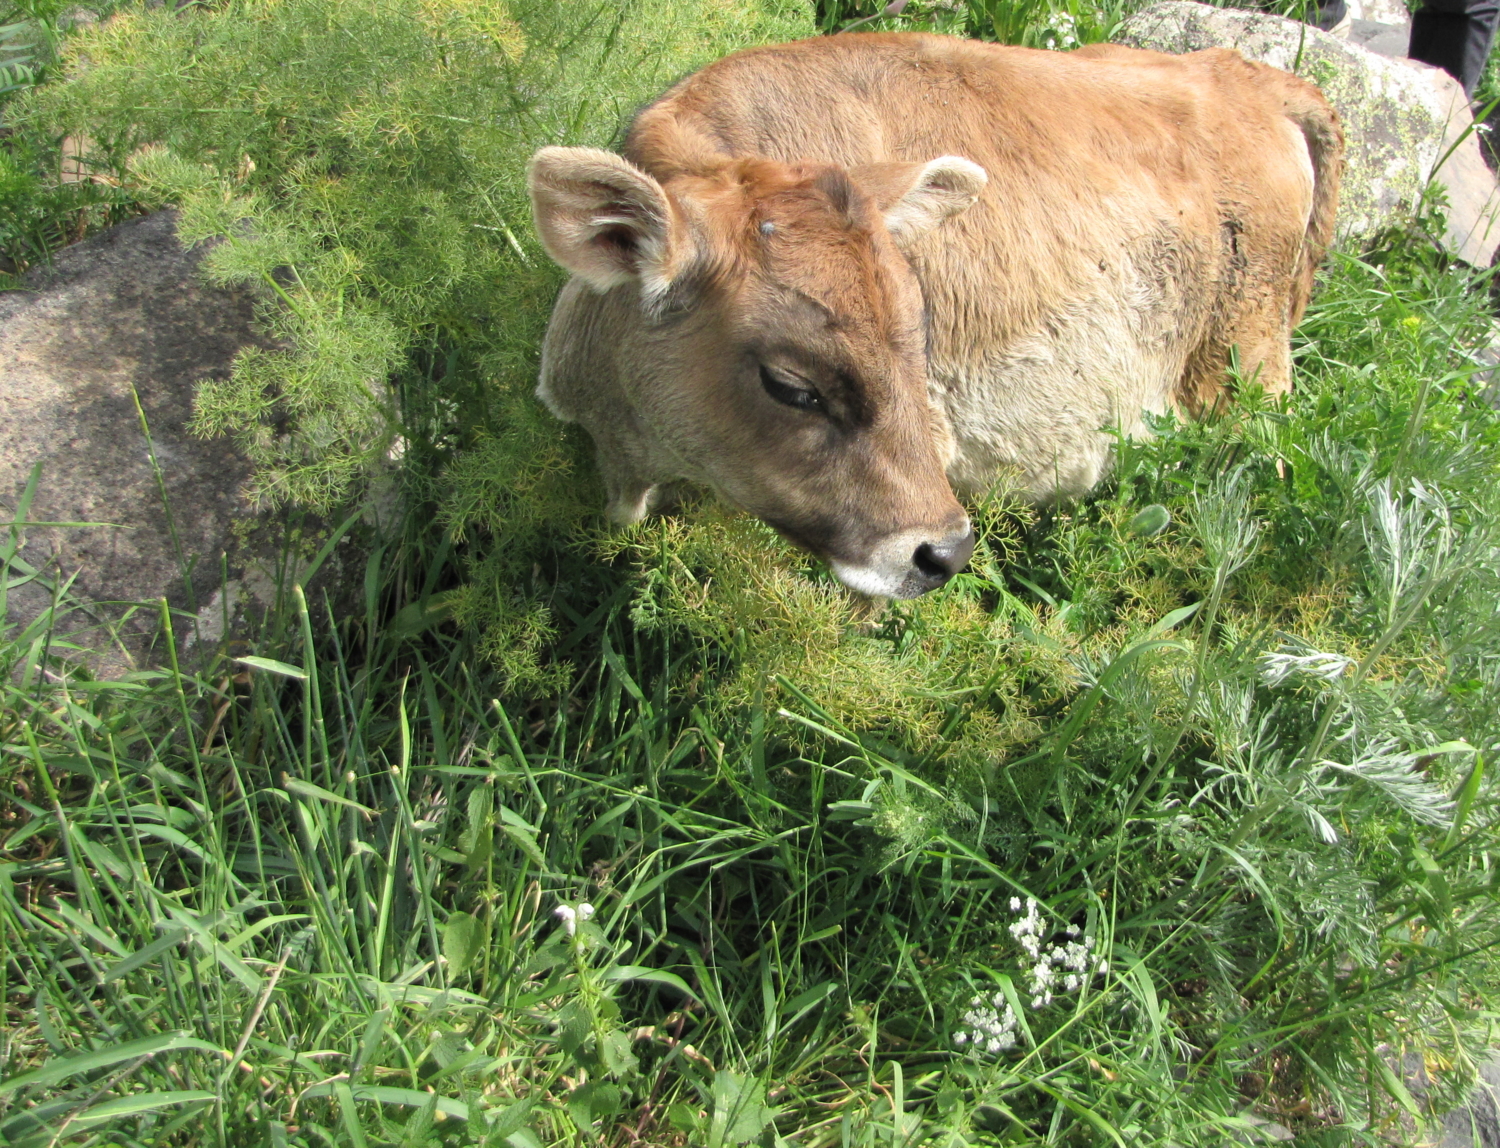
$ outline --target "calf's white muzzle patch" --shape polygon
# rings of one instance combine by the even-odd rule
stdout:
[[[831,558],[828,563],[836,577],[850,589],[874,597],[907,599],[917,597],[943,585],[967,565],[975,544],[975,535],[966,516],[961,524],[948,531],[915,530],[901,532],[880,541],[863,563]]]

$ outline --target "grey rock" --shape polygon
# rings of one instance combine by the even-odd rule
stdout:
[[[1400,1142],[1418,1148],[1500,1148],[1500,1054],[1493,1054],[1477,1066],[1477,1078],[1466,1102],[1452,1108],[1439,1119],[1426,1121],[1426,1128],[1416,1128],[1410,1120],[1402,1123],[1408,1134]],[[1434,1080],[1420,1054],[1410,1051],[1400,1058],[1390,1057],[1393,1069],[1398,1067],[1411,1095],[1425,1108],[1435,1103],[1443,1107],[1452,1102],[1451,1095],[1446,1101],[1440,1097],[1442,1080]]]
[[[1354,20],[1389,25],[1405,25],[1409,28],[1410,14],[1403,0],[1350,0],[1347,6],[1350,15]]]
[[[1493,1059],[1480,1066],[1479,1077],[1468,1103],[1445,1114],[1441,1123],[1441,1136],[1436,1142],[1438,1148],[1500,1148],[1500,1061]]]
[[[1493,408],[1500,409],[1500,322],[1492,320],[1487,333],[1472,346],[1465,349],[1465,355],[1475,368],[1469,378],[1469,388],[1484,402]]]
[[[1486,166],[1474,134],[1469,106],[1458,83],[1441,70],[1404,59],[1390,59],[1298,22],[1271,15],[1211,7],[1182,0],[1166,0],[1136,14],[1122,25],[1117,42],[1176,54],[1211,47],[1230,47],[1248,57],[1295,73],[1319,85],[1341,116],[1348,143],[1348,161],[1338,217],[1338,231],[1345,237],[1366,236],[1401,218],[1417,203],[1429,178],[1446,186],[1449,206],[1445,249],[1472,265],[1488,267],[1500,242],[1500,188]]]
[[[164,596],[174,611],[174,629],[185,652],[212,646],[233,629],[235,619],[272,593],[284,544],[282,519],[257,513],[246,496],[252,466],[227,440],[203,441],[188,432],[196,383],[205,378],[226,378],[236,352],[257,340],[253,299],[247,292],[209,287],[196,275],[201,253],[182,250],[172,212],[132,220],[58,253],[53,267],[28,274],[21,289],[0,294],[0,524],[10,522],[37,465],[41,466],[25,522],[59,524],[16,528],[24,541],[10,575],[9,625],[27,627],[51,606],[54,586],[66,586],[66,607],[57,612],[53,634],[94,651],[87,658],[95,674],[109,676],[166,662],[157,603]],[[0,525],[0,552],[13,530]]]
[[[1353,19],[1348,42],[1371,52],[1392,59],[1405,59],[1410,41],[1410,23],[1390,24],[1361,19]]]

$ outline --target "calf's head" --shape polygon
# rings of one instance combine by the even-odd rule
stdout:
[[[631,455],[654,460],[632,494],[613,491],[612,516],[626,522],[645,514],[649,484],[677,476],[703,482],[828,562],[845,584],[874,596],[911,597],[940,585],[965,566],[973,548],[973,531],[944,474],[951,438],[928,399],[923,294],[902,250],[977,199],[987,179],[979,166],[958,157],[852,168],[745,158],[661,182],[613,153],[581,148],[545,148],[532,159],[529,178],[537,229],[548,252],[627,319],[624,324],[580,323],[561,337],[610,339],[587,358],[610,365],[594,385],[619,389],[591,420],[590,402],[574,403],[574,413],[601,445],[619,440],[620,410],[628,409],[633,433],[650,439]]]

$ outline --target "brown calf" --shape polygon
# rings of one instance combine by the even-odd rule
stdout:
[[[1062,55],[923,34],[834,36],[737,53],[684,80],[636,117],[621,155],[584,148],[544,148],[531,161],[530,185],[538,231],[549,254],[575,275],[559,297],[545,341],[539,395],[560,418],[581,422],[595,439],[613,520],[628,524],[649,512],[658,487],[681,478],[705,484],[828,561],[844,583],[869,594],[910,597],[940,584],[966,564],[974,538],[954,490],[971,495],[1004,478],[1036,500],[1088,491],[1107,470],[1111,428],[1141,434],[1143,412],[1198,412],[1219,402],[1230,348],[1238,346],[1241,368],[1272,393],[1290,387],[1289,332],[1300,317],[1331,232],[1343,151],[1336,115],[1310,84],[1222,49],[1175,57],[1101,45]]]

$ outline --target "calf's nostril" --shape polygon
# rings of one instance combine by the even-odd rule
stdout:
[[[919,572],[926,577],[945,582],[952,574],[945,564],[940,561],[937,550],[932,544],[923,543],[916,550],[913,556],[913,563]]]
[[[975,539],[972,529],[966,529],[963,533],[951,535],[937,543],[925,542],[918,546],[913,556],[913,564],[921,574],[940,583],[945,582],[964,568],[972,555]]]

